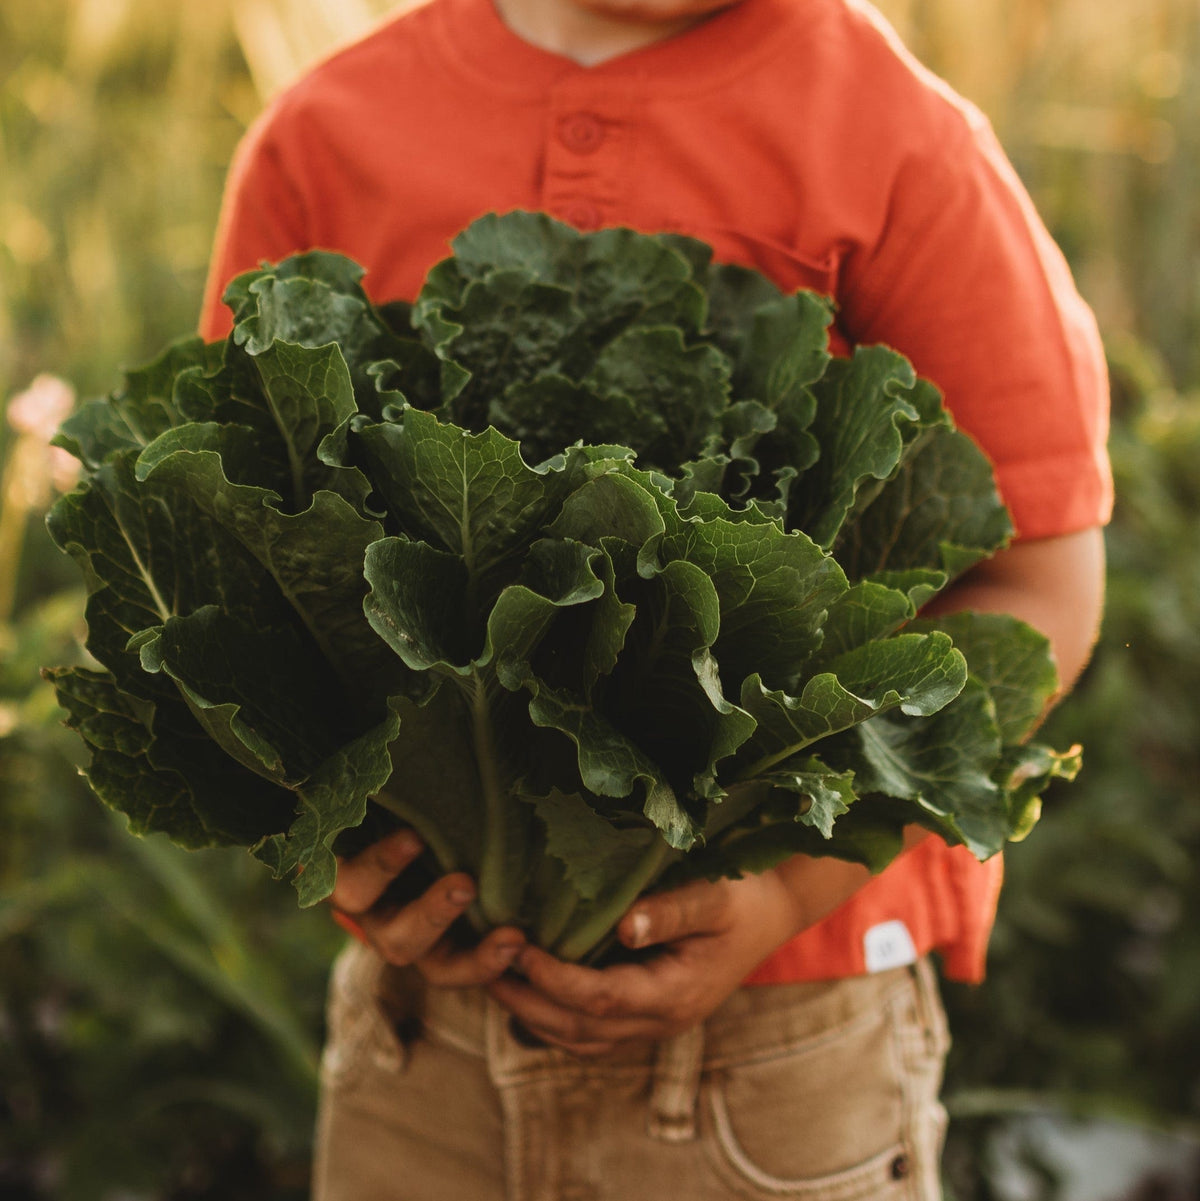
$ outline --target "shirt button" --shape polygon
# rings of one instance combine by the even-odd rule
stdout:
[[[591,113],[579,112],[562,118],[558,126],[559,141],[571,152],[583,155],[595,152],[603,142],[606,136],[604,126],[600,119]]]
[[[592,231],[598,229],[602,221],[602,214],[597,206],[587,201],[576,201],[566,206],[563,214],[567,222],[579,230],[584,231]]]

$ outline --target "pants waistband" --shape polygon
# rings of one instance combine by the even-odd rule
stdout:
[[[650,1078],[649,1130],[663,1141],[687,1141],[695,1136],[695,1102],[702,1074],[839,1036],[852,1023],[877,1021],[893,999],[910,994],[916,981],[918,995],[937,991],[930,965],[924,962],[876,974],[833,981],[744,987],[736,991],[705,1023],[663,1042],[631,1045],[599,1059],[578,1059],[557,1048],[528,1045],[513,1028],[509,1015],[480,989],[438,989],[425,986],[418,973],[409,969],[385,968],[380,982],[382,1007],[395,1018],[418,1019],[423,1036],[485,1060],[492,1081],[501,1091],[553,1078],[582,1082],[622,1075]]]

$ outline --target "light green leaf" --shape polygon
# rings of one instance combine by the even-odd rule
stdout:
[[[920,413],[910,397],[917,379],[908,361],[884,346],[858,347],[850,360],[833,360],[824,376],[813,387],[817,400],[817,411],[810,429],[820,447],[820,458],[794,485],[789,498],[788,526],[804,530],[821,546],[830,548],[856,502],[858,491],[866,482],[888,479],[899,465],[906,441],[904,426],[918,422]]]
[[[644,825],[618,827],[591,807],[582,797],[554,790],[547,795],[528,798],[545,830],[547,851],[562,863],[567,877],[583,901],[595,901],[616,882],[630,875],[651,844],[658,836],[654,829]]]
[[[897,708],[909,714],[931,714],[942,708],[961,692],[967,679],[966,662],[944,634],[907,634],[856,648],[831,661],[829,669],[808,679],[798,697],[765,687],[758,673],[750,676],[742,687],[742,706],[759,722],[756,731],[738,756],[737,778],[746,779],[764,774],[819,741]]]
[[[1001,849],[1010,832],[1008,811],[991,773],[1000,756],[1001,742],[993,704],[984,685],[970,678],[957,699],[931,718],[915,719],[891,713],[861,725],[853,733],[857,748],[836,759],[830,751],[822,752],[830,762],[854,770],[857,789],[863,794],[874,792],[914,802],[914,817],[952,842],[961,841],[981,860]]]
[[[1042,717],[1057,689],[1058,681],[1048,639],[1022,621],[1004,614],[962,612],[933,619],[923,619],[912,624],[915,631],[939,629],[949,634],[957,648],[965,655],[970,673],[989,689],[996,711],[996,718],[1004,744],[1016,744],[1029,735]]]

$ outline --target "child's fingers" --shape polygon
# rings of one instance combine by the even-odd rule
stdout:
[[[516,1019],[526,1031],[546,1042],[581,1056],[602,1054],[627,1041],[649,1041],[662,1036],[661,1026],[651,1019],[606,1017],[602,1018],[570,1008],[543,994],[534,986],[514,976],[506,975],[488,983],[489,994]]]
[[[727,927],[730,915],[729,892],[725,881],[711,882],[701,880],[692,882],[675,889],[643,897],[624,915],[618,926],[618,937],[626,947],[639,948],[670,943],[693,936],[719,933]]]
[[[423,843],[413,830],[403,829],[394,832],[370,846],[351,859],[339,859],[336,883],[329,900],[335,908],[353,917],[363,914],[377,902],[394,879],[420,855],[423,849]]]
[[[500,977],[510,967],[525,945],[524,934],[516,928],[505,927],[491,931],[476,947],[466,950],[455,948],[447,941],[439,942],[418,964],[423,975],[430,984],[437,987],[461,987],[485,985]]]
[[[475,887],[470,877],[462,873],[454,873],[440,880],[414,901],[399,908],[377,913],[371,910],[354,915],[369,941],[386,961],[399,966],[411,965],[428,956],[446,934],[450,926],[463,914],[475,897]]]

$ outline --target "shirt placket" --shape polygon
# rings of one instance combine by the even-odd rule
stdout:
[[[613,89],[582,88],[575,83],[566,83],[553,90],[548,118],[542,206],[551,215],[585,232],[607,225],[625,223],[623,219],[630,193],[634,143],[636,135],[634,85]]]

